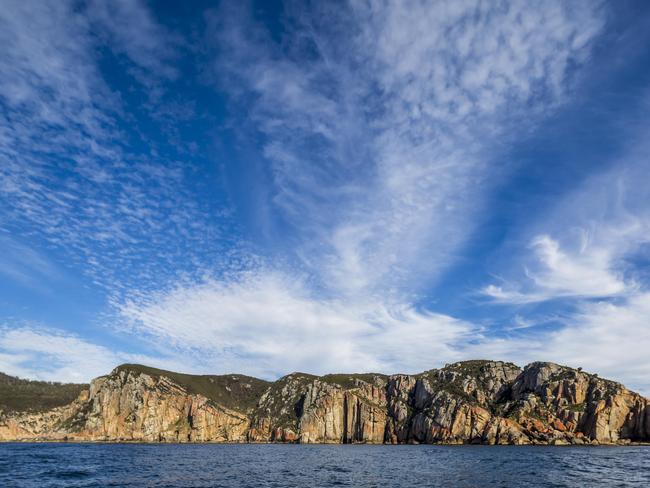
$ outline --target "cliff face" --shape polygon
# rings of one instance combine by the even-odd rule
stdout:
[[[512,364],[495,361],[466,361],[416,375],[330,375],[322,377],[295,373],[272,383],[237,375],[206,377],[183,375],[130,365],[117,368],[110,375],[98,378],[70,404],[39,412],[0,412],[0,440],[24,440],[47,439],[166,442],[290,442],[313,443],[471,443],[494,444],[572,444],[650,441],[650,401],[618,384],[580,371],[550,363],[533,363],[522,369]]]
[[[32,413],[6,416],[4,425],[0,425],[0,439],[61,439],[159,442],[190,442],[195,441],[238,442],[245,441],[250,422],[246,415],[209,401],[205,396],[188,393],[187,389],[163,376],[156,378],[147,374],[122,370],[108,376],[98,378],[91,383],[89,391],[82,392],[78,399],[70,405],[42,413]]]

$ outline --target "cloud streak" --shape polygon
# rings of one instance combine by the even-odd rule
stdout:
[[[521,360],[529,360],[537,356],[586,368],[621,380],[647,395],[650,390],[648,379],[650,367],[646,357],[650,333],[647,323],[648,316],[650,275],[645,271],[650,243],[650,193],[645,181],[650,168],[650,147],[644,139],[644,130],[630,136],[626,151],[601,173],[593,175],[563,198],[532,226],[525,230],[535,235],[529,248],[515,260],[504,285],[490,284],[481,291],[498,304],[518,306],[564,300],[571,304],[556,321],[560,326],[554,330],[528,334],[524,337],[509,336],[486,345],[492,353]],[[547,233],[537,234],[543,228]]]
[[[102,288],[115,300],[129,289],[160,288],[184,274],[202,274],[220,262],[219,256],[225,256],[223,228],[229,225],[227,202],[203,202],[196,198],[197,188],[188,182],[197,168],[191,161],[178,160],[176,153],[164,150],[138,127],[137,117],[156,118],[157,103],[168,102],[162,85],[178,76],[172,62],[179,48],[179,38],[158,24],[142,2],[113,2],[110,13],[102,2],[76,2],[30,3],[9,1],[0,12],[0,71],[0,101],[3,109],[0,113],[0,229],[30,240],[37,247],[59,250],[71,267],[79,267],[94,285]],[[99,51],[123,68],[131,92],[118,92],[103,71]],[[149,101],[142,107],[135,107],[124,100],[141,90]]]
[[[583,2],[569,8],[558,2],[532,8],[516,1],[501,7],[462,2],[430,4],[377,2],[330,9],[326,6],[309,11],[289,11],[290,21],[279,43],[244,11],[224,10],[212,16],[214,35],[223,48],[215,69],[227,74],[223,83],[236,86],[235,98],[251,93],[254,101],[247,106],[257,129],[266,139],[264,153],[273,168],[274,202],[302,238],[300,254],[319,275],[326,288],[340,290],[349,295],[386,294],[397,289],[412,292],[434,280],[450,264],[472,228],[483,198],[493,182],[487,178],[496,162],[483,155],[499,149],[491,143],[497,135],[506,140],[516,125],[532,125],[565,99],[574,69],[588,57],[590,43],[602,27],[597,8]]]
[[[0,371],[17,376],[49,381],[57,381],[81,383],[105,374],[117,364],[127,362],[138,362],[152,364],[161,364],[160,359],[140,354],[128,354],[114,351],[109,348],[90,342],[70,333],[55,329],[29,325],[10,326],[0,326]],[[174,365],[172,361],[167,365]],[[178,367],[180,363],[174,363]]]
[[[304,281],[274,272],[257,272],[226,283],[212,281],[151,296],[145,301],[127,302],[119,312],[136,331],[152,336],[153,340],[172,344],[182,350],[194,350],[206,362],[204,366],[223,371],[235,370],[270,378],[291,371],[322,373],[330,371],[373,371],[384,372],[407,371],[412,372],[430,368],[432,363],[457,358],[455,346],[468,338],[472,328],[468,323],[443,315],[419,311],[409,306],[390,307],[378,302],[353,303],[314,297]]]
[[[646,246],[650,243],[650,214],[647,207],[650,195],[644,183],[644,176],[649,169],[648,161],[649,149],[648,144],[631,138],[630,148],[623,157],[613,162],[610,168],[593,176],[554,205],[533,227],[525,230],[535,234],[527,251],[515,263],[514,278],[507,278],[505,285],[489,284],[481,291],[494,300],[505,303],[530,303],[562,298],[623,298],[636,295],[649,287],[647,277],[639,276],[633,263],[644,255]],[[547,233],[536,234],[543,228]]]

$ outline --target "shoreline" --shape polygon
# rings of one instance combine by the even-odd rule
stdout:
[[[570,447],[585,448],[608,447],[614,448],[623,447],[650,447],[650,442],[637,441],[610,443],[558,444],[548,443],[510,444],[464,443],[344,443],[311,443],[289,442],[212,442],[208,441],[200,442],[155,442],[132,440],[90,440],[70,439],[66,440],[54,439],[25,439],[21,440],[0,440],[0,445],[15,444],[77,444],[100,445],[140,445],[163,446],[198,445],[265,445],[286,446],[290,445],[299,446],[433,446],[456,447],[544,447],[565,448]]]

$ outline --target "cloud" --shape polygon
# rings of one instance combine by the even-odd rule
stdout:
[[[650,364],[647,359],[650,334],[648,323],[650,275],[645,271],[650,243],[650,191],[646,182],[650,166],[650,146],[647,142],[645,125],[638,133],[627,134],[626,151],[604,170],[590,177],[560,200],[535,222],[522,231],[535,234],[530,246],[522,253],[515,251],[510,258],[514,264],[503,285],[490,284],[481,291],[495,301],[503,304],[517,305],[561,299],[567,300],[568,307],[558,309],[563,313],[554,318],[555,328],[542,327],[511,334],[492,340],[485,340],[481,347],[496,357],[504,357],[521,362],[542,358],[586,369],[620,381],[646,395],[650,394]],[[539,323],[533,316],[525,318],[534,323]]]
[[[516,2],[499,5],[473,2],[409,3],[369,3],[296,10],[288,8],[288,19],[279,42],[248,11],[229,6],[211,16],[211,41],[218,43],[221,55],[214,66],[221,83],[264,138],[264,155],[272,166],[273,203],[300,238],[299,255],[327,289],[351,296],[399,294],[401,299],[434,280],[452,262],[472,228],[498,171],[491,169],[501,148],[494,140],[506,142],[524,127],[533,126],[562,102],[571,88],[573,72],[588,58],[591,44],[603,25],[599,6],[586,2],[569,5],[559,2],[534,5]]]
[[[559,242],[546,235],[541,235],[534,238],[530,244],[538,263],[534,270],[526,269],[526,285],[534,291],[525,292],[491,284],[482,289],[483,294],[497,301],[505,303],[521,304],[538,302],[560,298],[585,298],[614,297],[634,290],[638,286],[633,282],[627,282],[613,269],[616,256],[613,249],[601,247],[591,242],[589,236],[585,234],[579,247],[571,254],[560,248]]]
[[[93,378],[107,373],[120,363],[135,362],[160,365],[164,364],[179,367],[181,363],[170,361],[166,362],[159,357],[155,358],[144,355],[122,353],[88,341],[76,335],[55,329],[25,325],[10,327],[6,324],[0,328],[0,371],[16,376],[49,381],[78,382],[86,382]]]
[[[506,334],[496,337],[484,334],[475,343],[462,348],[463,357],[489,357],[512,361],[521,365],[540,360],[551,361],[577,368],[581,367],[604,378],[617,380],[639,393],[650,396],[650,365],[647,360],[647,352],[650,345],[650,335],[648,331],[648,314],[650,310],[650,294],[646,292],[636,294],[618,303],[607,301],[580,302],[576,311],[554,319],[559,325],[550,331],[546,328],[532,329],[525,323],[523,332],[516,327],[510,329]],[[530,320],[538,325],[540,321]]]
[[[148,89],[163,90],[162,84],[156,81],[161,79],[174,80],[178,75],[178,71],[172,62],[180,56],[176,49],[181,42],[180,37],[171,32],[156,21],[152,13],[142,1],[118,0],[109,4],[95,0],[91,0],[87,6],[87,17],[106,38],[105,43],[117,54],[125,55],[132,63],[129,70],[137,80],[147,85]]]
[[[559,201],[534,223],[522,232],[536,232],[525,252],[516,252],[515,267],[501,285],[489,284],[480,291],[497,302],[521,304],[564,298],[586,299],[593,298],[622,298],[634,296],[648,287],[648,277],[641,275],[635,261],[642,258],[650,241],[650,213],[647,207],[650,195],[645,183],[645,175],[649,169],[650,146],[644,141],[638,141],[632,136],[625,155],[613,161],[608,169],[592,176]]]
[[[103,2],[82,3],[64,0],[50,3],[7,2],[0,13],[0,107],[0,230],[29,240],[35,249],[57,250],[67,266],[79,268],[93,284],[104,289],[112,298],[132,288],[159,287],[185,273],[203,274],[211,267],[225,266],[222,228],[228,225],[227,202],[200,202],[190,181],[197,167],[192,163],[177,159],[174,152],[160,151],[160,141],[147,138],[136,121],[157,117],[153,101],[142,107],[126,104],[126,88],[132,97],[139,89],[150,95],[165,81],[175,78],[173,62],[179,39],[158,23],[142,2],[114,2],[109,11]],[[120,58],[115,66],[129,83],[115,86],[102,68],[111,52]]]
[[[238,371],[270,378],[296,370],[317,373],[340,371],[416,372],[458,357],[455,349],[458,343],[469,338],[472,328],[468,323],[443,315],[416,310],[408,305],[388,306],[379,302],[351,303],[338,300],[314,297],[302,279],[277,272],[266,271],[247,274],[227,283],[212,281],[197,285],[177,288],[142,300],[128,302],[120,309],[121,318],[138,332],[158,341],[183,350],[205,362],[203,367],[217,371]]]
[[[565,294],[581,296],[612,296],[622,293],[626,288],[625,283],[615,276],[608,268],[611,262],[611,257],[606,250],[590,248],[587,236],[576,256],[568,256],[559,248],[559,244],[548,236],[543,235],[535,238],[531,244],[540,260],[545,265],[545,270],[538,275],[529,273],[530,278],[543,289],[556,291],[556,294]]]

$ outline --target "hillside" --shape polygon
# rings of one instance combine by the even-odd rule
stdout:
[[[111,374],[115,375],[123,371],[138,374],[146,374],[155,378],[166,377],[185,388],[188,393],[204,396],[215,403],[235,410],[248,411],[255,407],[260,396],[269,385],[268,381],[240,374],[220,375],[195,375],[172,372],[136,364],[124,364],[116,368]]]
[[[1,376],[2,402],[6,405],[0,417],[0,440],[63,440],[173,442],[271,442],[338,443],[552,444],[556,445],[621,444],[650,441],[650,402],[622,385],[583,371],[547,362],[536,362],[523,367],[502,361],[475,360],[455,363],[414,375],[350,374],[330,374],[321,377],[297,372],[270,382],[242,375],[190,375],[130,364],[119,366],[109,374],[93,380],[86,391],[82,391],[86,385],[65,385],[34,382]]]
[[[27,411],[40,412],[71,403],[83,390],[88,388],[88,384],[72,384],[26,380],[0,373],[0,411],[9,412],[22,412]]]

